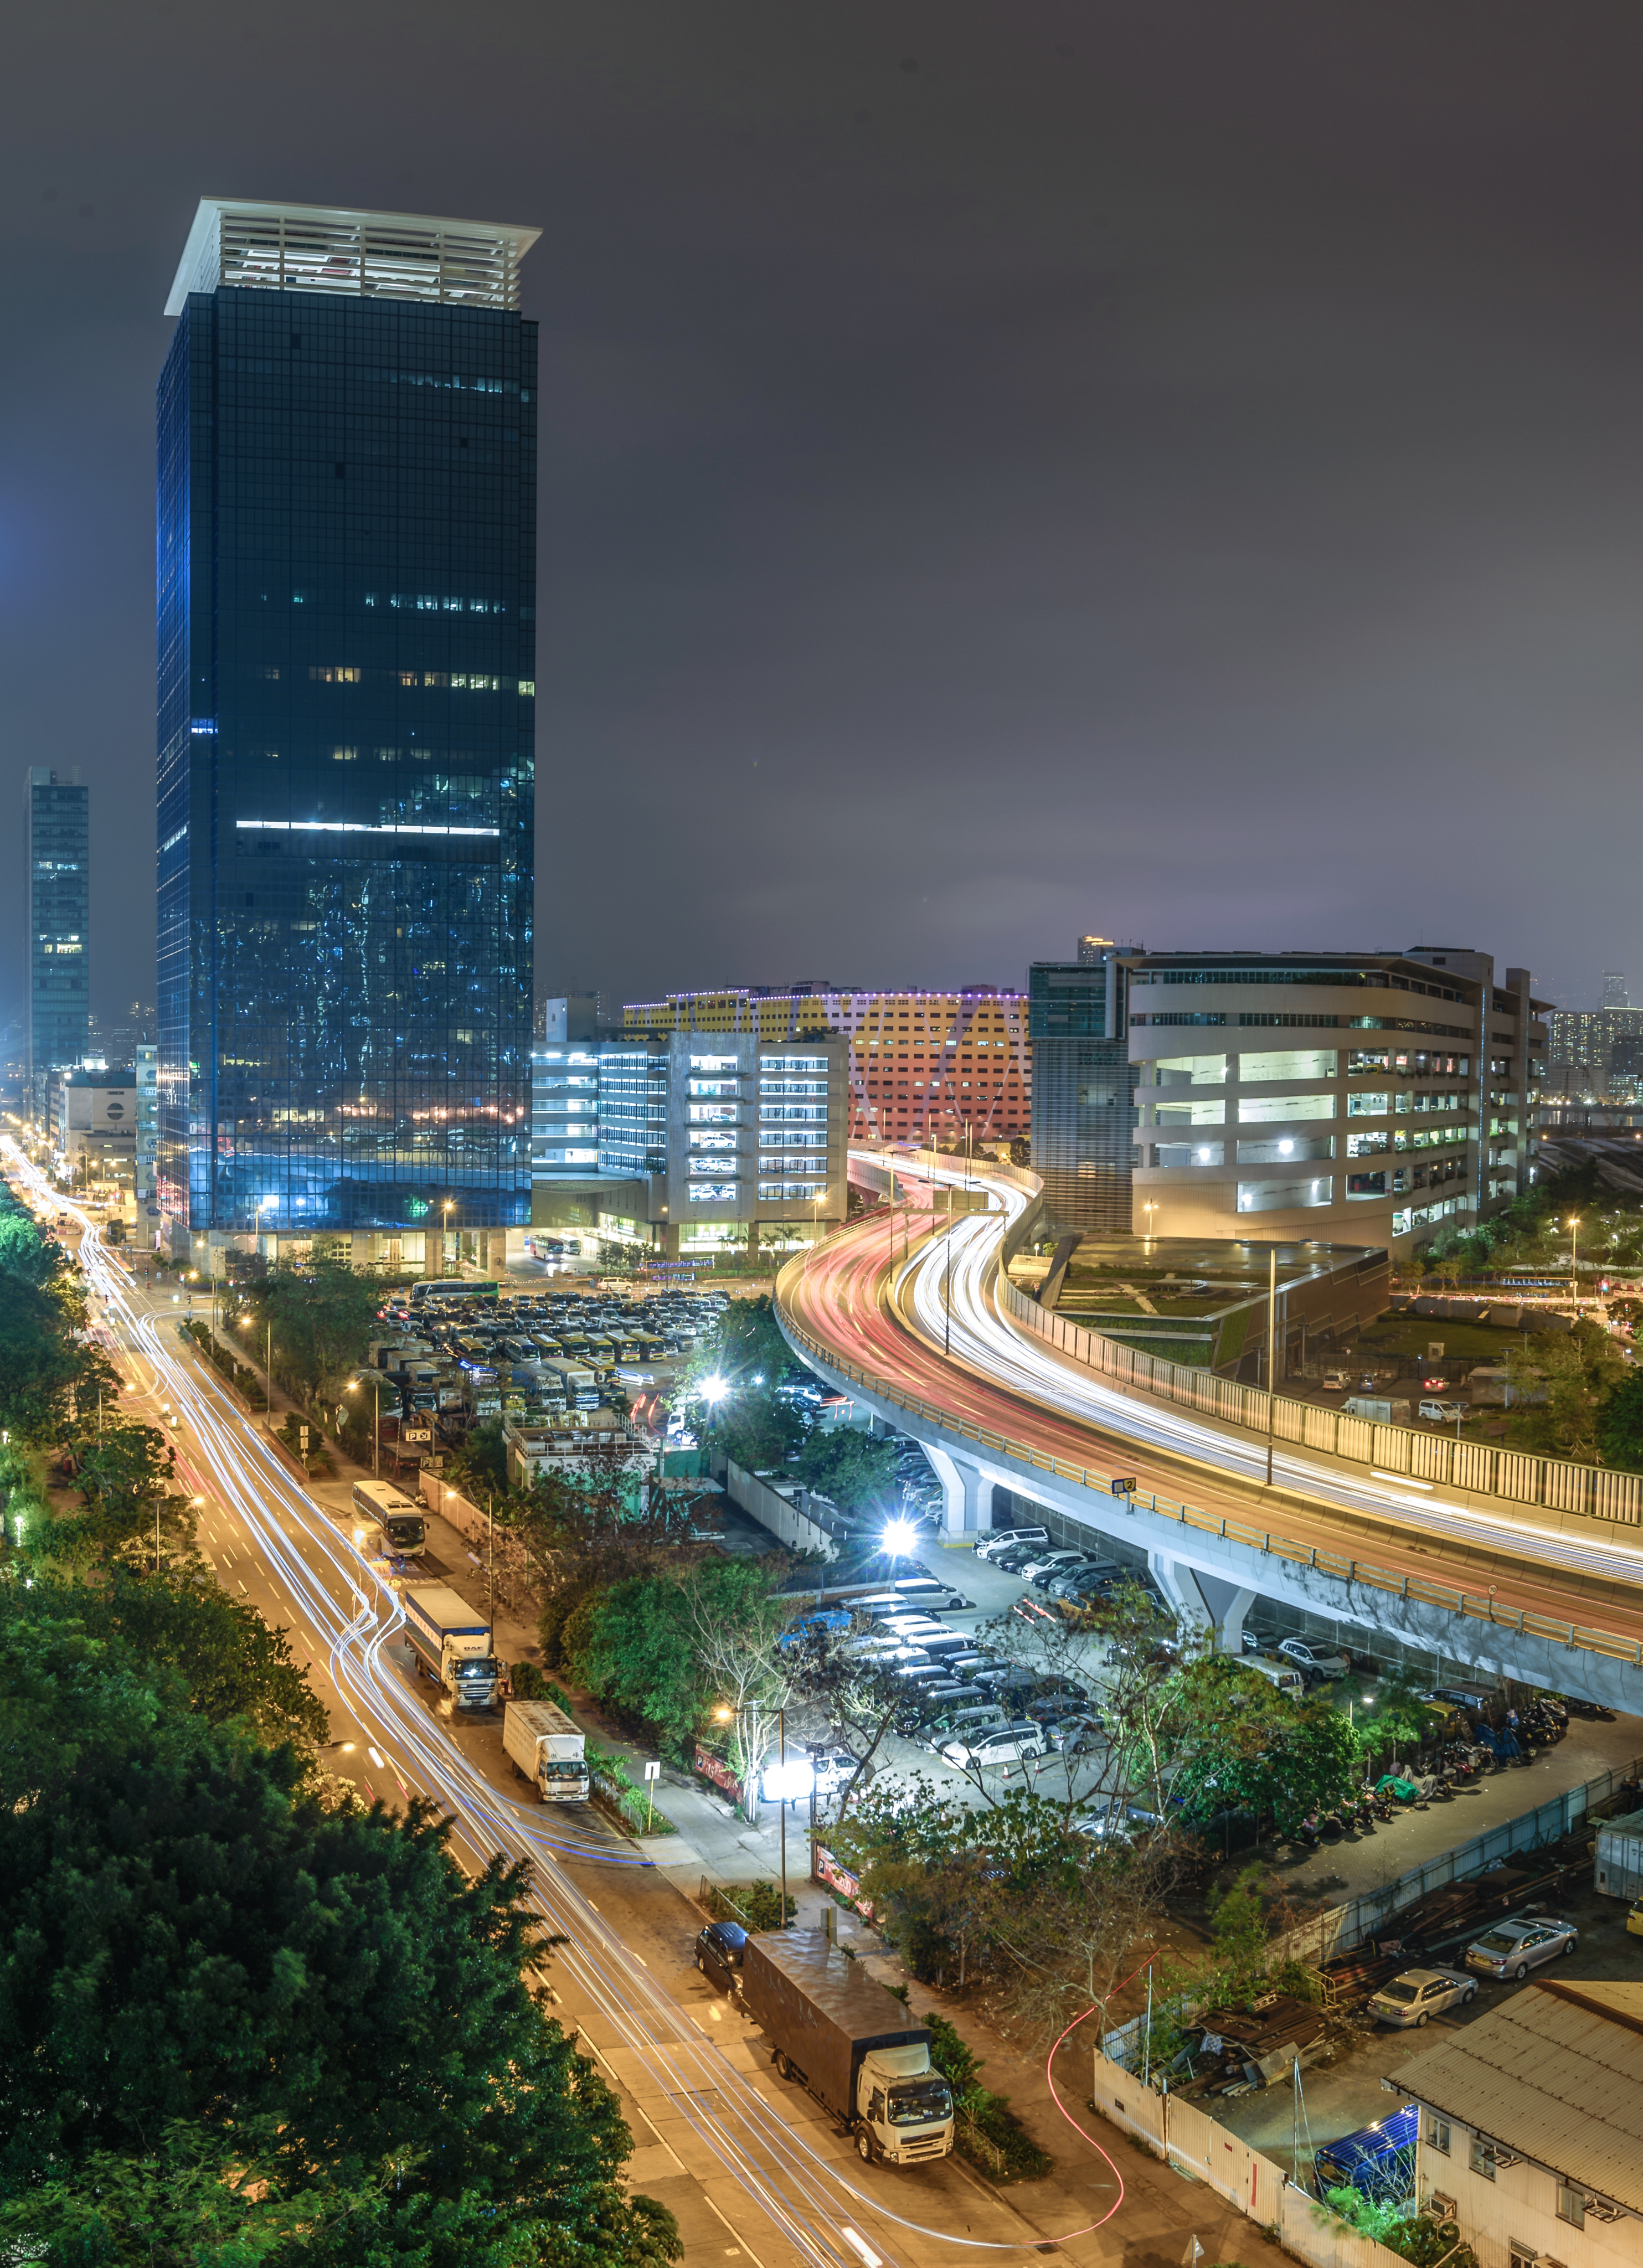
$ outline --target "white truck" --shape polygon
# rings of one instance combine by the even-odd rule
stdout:
[[[504,1748],[519,1776],[536,1783],[542,1802],[586,1801],[591,1790],[583,1733],[557,1705],[544,1700],[511,1700],[505,1705],[503,1734]]]
[[[489,1708],[494,1697],[498,1677],[490,1627],[484,1616],[446,1585],[408,1582],[402,1594],[407,1629],[417,1671],[437,1683],[453,1708],[466,1710]]]
[[[947,2080],[932,2063],[930,2030],[821,1931],[787,1929],[747,1936],[740,1988],[745,2006],[770,2039],[777,2074],[804,2085],[851,2135],[863,2161],[913,2164],[943,2157],[954,2148],[954,2099]]]

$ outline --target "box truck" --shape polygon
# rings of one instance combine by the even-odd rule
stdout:
[[[505,1705],[503,1735],[505,1749],[519,1775],[536,1783],[543,1802],[586,1800],[589,1793],[589,1774],[585,1749],[585,1736],[565,1712],[551,1702],[511,1700]]]
[[[495,1695],[498,1672],[493,1652],[491,1630],[484,1616],[446,1585],[408,1583],[402,1594],[407,1628],[417,1669],[438,1684],[454,1707],[468,1710],[489,1707]]]
[[[931,2033],[857,1961],[829,1941],[825,1932],[790,1929],[749,1934],[743,1948],[741,1993],[745,2005],[771,2043],[772,2058],[781,2076],[803,2085],[853,2136],[863,2161],[907,2164],[943,2157],[952,2152],[954,2108],[949,2084],[931,2061]]]

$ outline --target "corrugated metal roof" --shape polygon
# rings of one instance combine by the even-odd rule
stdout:
[[[1495,2012],[1468,2025],[1445,2044],[1415,2056],[1387,2076],[1397,2088],[1513,2151],[1558,2173],[1572,2186],[1600,2194],[1643,2215],[1643,1984],[1560,1980],[1523,1988]]]

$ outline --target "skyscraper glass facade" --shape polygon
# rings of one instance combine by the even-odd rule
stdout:
[[[49,768],[33,768],[27,773],[25,791],[24,897],[28,957],[26,1049],[32,1103],[37,1116],[43,1117],[51,1072],[81,1064],[89,1043],[89,869],[88,789],[59,780]]]
[[[396,246],[453,225],[345,215],[304,266],[301,209],[275,216],[273,265],[189,260],[158,392],[159,1202],[171,1221],[193,1231],[451,1228],[522,1225],[529,1217],[537,328],[500,291],[463,293],[435,255],[424,272],[349,268],[346,244],[393,220]]]

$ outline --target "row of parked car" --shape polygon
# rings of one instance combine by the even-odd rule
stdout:
[[[935,1577],[919,1577],[807,1614],[784,1636],[784,1646],[796,1646],[811,1631],[851,1631],[842,1650],[860,1661],[891,1672],[906,1685],[907,1698],[895,1722],[899,1733],[963,1770],[1012,1764],[1054,1752],[1082,1753],[1101,1744],[1101,1727],[1086,1690],[1069,1680],[1044,1676],[1000,1658],[969,1632],[940,1619],[942,1614],[967,1610],[972,1602]]]
[[[1137,1586],[1163,1607],[1163,1594],[1149,1573],[1115,1561],[1101,1559],[1083,1549],[1056,1545],[1046,1528],[1028,1527],[992,1533],[977,1539],[976,1555],[1000,1570],[1015,1575],[1049,1599],[1074,1605],[1093,1603],[1127,1582]]]

